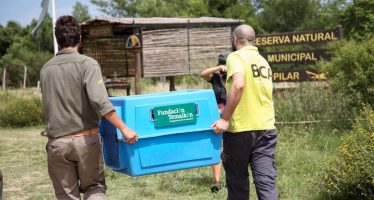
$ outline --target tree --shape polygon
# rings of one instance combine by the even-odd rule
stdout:
[[[53,38],[52,21],[51,16],[47,15],[37,33],[35,38],[29,38],[29,41],[33,47],[29,46],[30,49],[38,51],[47,51],[51,53],[54,53],[53,42]],[[26,26],[26,30],[31,30],[36,26],[37,22],[36,20],[33,20],[30,25]],[[27,37],[29,37],[29,31],[27,31]]]
[[[256,1],[250,0],[208,0],[208,8],[210,16],[216,17],[233,18],[245,20],[248,23],[257,28],[257,22],[255,21],[256,9],[255,5],[254,5]]]
[[[257,28],[258,24],[254,17],[256,12],[255,8],[258,0],[129,0],[112,0],[108,1],[104,0],[91,0],[92,3],[98,6],[101,11],[114,17],[201,17],[206,16],[244,19],[248,23]]]
[[[206,16],[243,19],[243,20],[254,27],[258,33],[266,33],[302,30],[321,29],[335,27],[338,23],[339,15],[345,5],[346,0],[252,0],[90,0],[93,4],[97,5],[102,12],[114,17],[199,17]]]
[[[101,11],[105,13],[114,17],[172,17],[181,16],[185,17],[208,16],[207,1],[195,0],[128,0],[113,0],[109,1],[103,0],[91,0],[91,2],[99,7]]]
[[[353,3],[347,6],[347,8],[340,15],[340,21],[343,27],[345,34],[350,38],[361,40],[373,36],[374,28],[374,1],[370,0],[353,0]]]
[[[333,28],[340,24],[340,14],[343,12],[347,5],[347,1],[345,0],[326,0],[324,1],[320,1],[317,12],[316,18],[312,20],[309,20],[304,23],[306,28],[312,29],[316,29]]]
[[[72,16],[80,23],[88,20],[92,18],[91,17],[88,10],[88,6],[83,4],[78,1],[77,1],[75,5],[73,7]]]
[[[259,13],[259,18],[261,26],[266,32],[285,32],[294,31],[300,29],[305,21],[312,20],[316,17],[317,9],[318,5],[318,1],[314,0],[265,0],[260,3],[263,10]]]
[[[0,58],[5,54],[7,50],[10,46],[16,39],[16,38],[22,34],[22,28],[18,23],[13,21],[9,21],[6,27],[0,27]]]
[[[22,79],[23,72],[23,68],[18,65],[26,65],[28,68],[28,77],[27,81],[28,85],[36,85],[36,82],[39,78],[39,72],[45,62],[53,56],[52,22],[51,18],[47,16],[37,34],[35,39],[31,36],[31,31],[37,22],[34,19],[29,25],[24,28],[13,22],[9,22],[5,30],[7,34],[0,38],[0,43],[3,41],[10,41],[10,43],[4,45],[5,53],[0,56],[0,71],[3,67],[7,67],[7,76],[10,81],[9,84],[17,86],[18,82]],[[0,32],[4,30],[5,29],[1,29]]]

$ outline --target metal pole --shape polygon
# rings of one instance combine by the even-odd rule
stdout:
[[[169,91],[176,91],[175,84],[175,77],[173,76],[169,76],[171,77],[168,77],[170,82],[169,85]]]
[[[6,68],[4,67],[3,71],[2,86],[3,91],[5,91],[6,83]]]
[[[3,195],[3,176],[1,170],[0,171],[0,200],[2,200],[2,195],[3,197],[2,193]]]
[[[23,89],[26,89],[26,85],[27,73],[27,66],[25,65],[23,65],[24,69],[23,85]]]
[[[141,88],[141,60],[140,49],[135,49],[135,65],[136,63],[135,70],[135,94],[140,94],[142,93]]]
[[[54,47],[54,51],[55,55],[56,55],[58,51],[58,47],[55,35],[55,28],[54,30],[55,26],[56,19],[55,10],[55,0],[51,0],[52,8],[52,23],[53,35]]]

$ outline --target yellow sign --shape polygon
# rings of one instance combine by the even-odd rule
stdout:
[[[319,60],[329,60],[331,59],[331,55],[327,54],[324,50],[309,50],[305,51],[297,51],[279,52],[275,52],[261,53],[264,57],[269,63],[270,64],[276,64],[295,63],[304,63],[302,64],[309,63],[314,63]]]
[[[258,46],[265,46],[288,45],[295,44],[312,43],[316,43],[332,41],[339,40],[341,37],[341,29],[339,26],[338,28],[330,30],[313,31],[307,32],[298,32],[286,33],[276,34],[262,35],[258,35],[255,42],[257,47]]]
[[[313,52],[309,53],[285,53],[273,54],[269,54],[267,57],[267,59],[269,63],[276,62],[280,62],[299,61],[317,61],[317,59],[314,54]]]
[[[313,80],[326,80],[326,75],[323,73],[317,74],[319,73],[315,73],[308,71],[305,72],[309,75],[311,76],[309,77]]]
[[[300,81],[300,72],[299,72],[295,71],[297,72],[273,72],[273,81],[275,82],[290,81],[292,82],[297,81],[295,82]]]
[[[310,70],[285,70],[281,71],[273,71],[272,77],[274,82],[292,82],[311,81],[322,81],[326,80],[326,77],[324,73],[314,72]]]

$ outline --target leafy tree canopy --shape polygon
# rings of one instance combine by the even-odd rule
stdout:
[[[346,9],[339,14],[340,20],[338,21],[342,24],[346,35],[350,38],[361,40],[365,38],[372,37],[374,32],[374,0],[353,0],[353,3],[348,5]]]
[[[91,17],[89,13],[88,6],[83,4],[78,1],[77,1],[73,7],[72,16],[80,23],[88,20],[92,18]]]

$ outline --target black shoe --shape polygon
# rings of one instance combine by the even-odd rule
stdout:
[[[222,183],[218,182],[217,182],[213,184],[212,184],[211,188],[210,188],[212,193],[215,193],[222,189]]]

